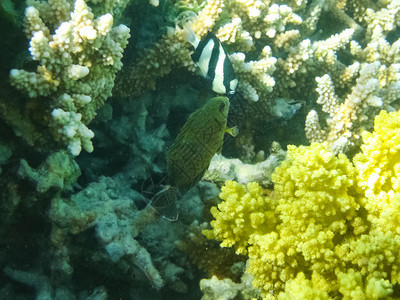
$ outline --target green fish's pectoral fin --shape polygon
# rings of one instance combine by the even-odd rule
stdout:
[[[234,137],[236,137],[238,135],[239,131],[238,127],[236,126],[235,126],[231,128],[227,128],[226,127],[225,132]]]

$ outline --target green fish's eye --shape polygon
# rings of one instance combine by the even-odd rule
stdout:
[[[222,112],[224,111],[225,107],[225,103],[221,103],[219,106],[219,111]]]

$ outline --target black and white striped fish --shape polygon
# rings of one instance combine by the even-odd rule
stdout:
[[[208,32],[207,36],[201,40],[198,38],[190,27],[186,26],[185,31],[186,40],[194,46],[195,50],[192,56],[194,62],[199,68],[203,76],[211,82],[212,90],[217,93],[223,95],[233,95],[239,82],[235,76],[232,65],[221,44],[217,37],[212,32]]]

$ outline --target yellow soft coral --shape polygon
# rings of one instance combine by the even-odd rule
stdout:
[[[315,143],[308,147],[302,147],[289,146],[286,160],[275,171],[272,178],[275,184],[275,197],[280,200],[276,208],[279,217],[279,221],[275,232],[262,235],[253,234],[250,239],[252,246],[249,250],[249,272],[255,275],[254,284],[262,287],[266,290],[282,290],[286,281],[293,279],[300,270],[311,269],[315,274],[324,273],[328,281],[334,280],[333,268],[341,262],[335,254],[335,247],[339,240],[354,229],[352,223],[356,224],[356,211],[360,206],[352,195],[353,192],[351,188],[355,179],[355,171],[351,163],[344,155],[334,156],[330,151],[327,143],[320,144]]]
[[[272,178],[275,184],[275,191],[268,197],[264,196],[260,187],[255,183],[248,184],[247,188],[229,180],[222,189],[221,197],[224,201],[212,209],[215,221],[211,222],[213,229],[205,232],[208,238],[214,238],[221,241],[223,246],[233,246],[241,253],[247,253],[249,259],[246,272],[254,276],[252,286],[261,288],[263,298],[267,299],[274,295],[284,299],[288,298],[307,299],[313,298],[374,299],[388,298],[399,288],[400,280],[400,196],[398,183],[399,179],[400,143],[400,112],[387,113],[383,111],[376,119],[374,133],[363,133],[364,143],[361,153],[355,156],[353,164],[343,153],[337,156],[332,153],[327,143],[314,143],[309,146],[289,146],[286,160],[276,169]],[[252,215],[263,216],[274,216],[262,219],[271,223],[259,226],[251,220]]]
[[[341,154],[337,157],[332,154],[327,143],[315,143],[308,147],[302,146],[298,147],[292,146],[288,146],[287,160],[283,162],[281,166],[277,168],[272,176],[275,186],[275,191],[280,200],[277,210],[281,212],[281,218],[283,222],[281,226],[282,230],[287,230],[287,225],[297,225],[289,227],[295,231],[289,233],[305,233],[310,225],[321,226],[326,228],[334,234],[337,233],[343,234],[345,231],[345,222],[354,218],[355,212],[359,206],[353,198],[351,188],[355,179],[355,175],[354,168],[345,155]]]
[[[273,227],[275,220],[273,209],[275,206],[271,199],[265,196],[265,192],[256,182],[250,183],[246,187],[233,181],[226,181],[219,198],[225,200],[216,207],[212,207],[211,212],[216,219],[210,223],[215,228],[212,230],[204,230],[203,233],[208,238],[222,241],[221,246],[226,247],[234,246],[237,254],[246,254],[250,234],[253,234],[258,232],[263,233],[270,231]]]
[[[358,272],[351,268],[345,273],[343,272],[338,272],[337,276],[340,284],[339,292],[343,295],[343,299],[361,299],[359,300],[368,299],[374,299],[387,298],[392,292],[391,284],[386,280],[382,279],[378,279],[374,277],[369,278],[364,288],[363,280],[361,272]]]
[[[260,187],[255,183],[248,184],[247,188],[229,180],[222,189],[221,197],[224,201],[212,209],[215,221],[211,222],[213,229],[206,232],[207,237],[222,241],[223,246],[234,246],[241,253],[247,253],[249,259],[246,271],[254,276],[252,286],[262,288],[262,298],[269,299],[273,295],[281,299],[341,298],[346,299],[379,299],[391,297],[400,287],[400,111],[388,113],[383,110],[375,120],[374,133],[364,132],[363,137],[364,143],[361,147],[361,152],[354,157],[353,164],[343,153],[337,156],[332,153],[327,143],[314,143],[309,146],[288,146],[287,159],[276,169],[272,177],[276,190],[268,197],[264,196]],[[264,216],[262,226],[252,220],[253,216]]]
[[[295,279],[288,281],[285,287],[285,292],[280,293],[277,298],[280,300],[306,299],[317,299],[321,300],[330,299],[327,293],[318,288],[314,283],[314,277],[311,281],[306,278],[303,272],[299,272]]]
[[[364,144],[361,146],[362,152],[358,154],[354,157],[354,163],[358,171],[357,185],[361,193],[366,196],[363,200],[365,208],[370,212],[370,220],[374,222],[383,222],[381,226],[388,226],[393,230],[400,230],[400,218],[399,214],[400,204],[400,111],[389,113],[383,111],[375,118],[374,133],[364,132],[363,137]],[[384,221],[389,219],[389,223]]]
[[[311,269],[316,277],[322,277],[318,274],[325,273],[326,280],[320,280],[320,286],[327,290],[334,279],[334,267],[340,264],[334,248],[341,239],[358,225],[356,211],[359,205],[352,194],[355,177],[355,170],[351,163],[343,154],[336,157],[330,151],[327,143],[319,144],[315,143],[308,147],[288,146],[288,157],[275,172],[273,179],[275,186],[274,200],[261,196],[260,187],[255,183],[248,184],[247,188],[229,180],[222,189],[221,197],[224,201],[211,210],[216,220],[211,222],[214,230],[205,232],[207,237],[222,240],[222,246],[235,246],[238,252],[243,253],[248,246],[249,265],[247,271],[254,275],[253,286],[262,287],[265,292],[283,290],[287,281],[295,278],[298,273],[305,269]],[[271,223],[258,226],[252,219],[254,215],[263,216],[266,212],[270,215],[274,213],[273,208],[278,218],[263,218]],[[277,207],[274,201],[278,201]]]
[[[276,195],[279,199],[278,211],[282,222],[278,227],[282,236],[287,242],[292,252],[301,252],[306,261],[327,260],[332,260],[333,237],[343,235],[348,231],[349,221],[353,221],[356,216],[356,210],[360,207],[352,195],[351,187],[354,183],[355,175],[354,168],[349,160],[342,153],[337,157],[332,154],[327,143],[315,143],[308,147],[302,147],[289,146],[287,159],[275,171],[272,178],[275,184]]]
[[[383,228],[379,228],[372,230],[367,234],[362,235],[360,238],[350,240],[349,242],[343,245],[347,248],[347,253],[343,253],[342,259],[350,263],[358,269],[360,273],[368,279],[368,280],[373,277],[376,279],[389,279],[391,284],[400,284],[400,258],[399,254],[400,250],[400,236]]]

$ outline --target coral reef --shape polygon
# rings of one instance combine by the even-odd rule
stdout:
[[[200,299],[230,299],[279,298],[362,299],[397,298],[400,291],[399,138],[400,55],[400,2],[359,0],[47,0],[0,0],[0,28],[2,39],[0,60],[0,299]],[[165,184],[166,153],[188,116],[214,96],[191,59],[192,49],[185,39],[184,26],[189,25],[200,39],[210,30],[220,39],[232,63],[239,82],[237,93],[230,100],[229,127],[238,126],[239,136],[225,138],[221,156],[215,156],[202,181],[176,200],[180,218],[175,222],[166,221],[151,207],[151,194]]]
[[[356,62],[353,66],[360,69],[356,84],[352,89],[351,94],[347,95],[346,99],[343,103],[335,94],[332,80],[328,74],[321,77],[317,77],[318,86],[317,90],[320,96],[316,102],[322,105],[323,112],[328,113],[330,117],[327,121],[328,129],[324,130],[320,128],[317,113],[313,110],[309,112],[306,121],[306,135],[311,142],[320,142],[326,139],[335,153],[345,151],[348,147],[353,145],[361,136],[361,132],[365,129],[370,129],[371,123],[370,118],[382,109],[393,110],[391,106],[392,102],[398,100],[398,93],[400,90],[400,75],[398,65],[389,65],[391,78],[379,79],[387,75],[382,72],[387,72],[386,67],[381,65],[379,61],[374,62],[360,64]]]
[[[46,159],[36,170],[30,167],[27,161],[21,158],[20,166],[18,170],[18,174],[22,179],[26,179],[30,181],[35,185],[38,192],[45,192],[51,188],[56,188],[60,190],[71,190],[76,181],[81,174],[80,168],[74,160],[65,151],[61,151],[50,154]]]
[[[333,155],[327,142],[298,147],[288,146],[287,158],[271,177],[276,187],[271,195],[256,183],[250,183],[246,186],[227,180],[219,197],[224,200],[210,211],[216,219],[210,223],[213,229],[202,231],[207,237],[222,241],[221,247],[234,247],[237,253],[248,254],[247,272],[254,276],[252,283],[254,287],[262,288],[262,295],[266,300],[274,295],[281,299],[291,299],[295,295],[301,299],[317,297],[327,299],[339,297],[365,299],[389,297],[399,286],[398,253],[400,249],[398,210],[398,150],[399,144],[396,133],[400,128],[399,122],[400,112],[389,113],[382,111],[375,119],[374,133],[363,133],[364,143],[361,147],[361,152],[355,156],[352,163],[344,154]]]
[[[318,113],[319,107],[309,110],[306,125],[306,136],[310,142],[322,142],[326,139],[336,154],[359,146],[362,129],[372,130],[374,116],[382,109],[391,110],[392,105],[397,101],[400,87],[398,60],[399,39],[396,40],[396,18],[399,14],[398,1],[384,2],[374,5],[358,1],[313,1],[307,5],[307,1],[281,1],[277,3],[266,1],[219,0],[215,1],[177,1],[174,6],[181,11],[175,20],[181,27],[187,21],[200,38],[206,33],[206,29],[211,30],[219,37],[228,52],[239,81],[238,90],[248,102],[259,101],[255,104],[249,103],[245,110],[249,110],[255,120],[266,123],[269,117],[276,121],[281,115],[274,113],[273,108],[278,99],[290,99],[310,103],[310,108],[315,105],[309,100],[316,99],[326,114]],[[139,93],[144,89],[156,87],[157,79],[166,75],[177,67],[183,67],[192,72],[195,68],[189,58],[189,43],[185,42],[179,27],[169,29],[156,45],[137,61],[133,61],[119,79],[116,91],[119,95]],[[257,125],[244,119],[241,124],[246,134],[255,129]],[[315,89],[320,95],[317,100],[314,93]],[[146,80],[141,79],[146,69]]]

